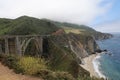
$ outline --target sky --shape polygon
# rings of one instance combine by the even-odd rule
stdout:
[[[65,22],[69,22],[74,23],[87,25],[99,31],[106,32],[120,32],[120,15],[119,17],[120,11],[120,0],[0,0],[0,18],[12,18],[12,19],[25,15],[34,17],[39,18],[45,18],[57,21]]]

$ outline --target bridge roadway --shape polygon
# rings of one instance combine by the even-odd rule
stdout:
[[[2,35],[1,37],[0,35],[0,39],[3,38],[8,38],[21,37],[48,37],[52,35]]]

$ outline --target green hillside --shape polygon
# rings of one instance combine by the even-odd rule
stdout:
[[[83,25],[74,24],[70,23],[64,23],[66,22],[60,23],[61,22],[56,22],[54,23],[60,27],[68,27],[77,29],[81,29],[88,30],[92,32],[93,31],[94,33],[95,30],[87,26]]]
[[[90,36],[94,36],[96,40],[97,39],[105,39],[110,37],[112,35],[108,34],[105,34],[97,31],[89,27],[88,26],[75,24],[62,22],[58,22],[46,19],[39,19],[31,17],[25,16],[21,16],[21,17],[14,19],[10,19],[0,18],[0,35],[22,35],[37,34],[43,35],[48,34],[50,34],[62,28],[66,33],[70,33],[81,34]]]
[[[111,37],[112,37],[112,35],[107,33],[104,33],[97,31],[90,27],[85,25],[80,25],[71,23],[61,22],[54,21],[46,19],[42,19],[45,21],[49,21],[53,23],[57,26],[64,29],[66,33],[72,33],[85,35],[90,36],[94,36],[94,38],[98,40],[103,39],[107,39]]]
[[[21,35],[36,34],[49,34],[59,29],[57,26],[48,21],[41,20],[36,18],[25,16],[21,16],[23,17],[20,17],[16,19],[2,19],[1,17],[0,22],[0,35],[6,35],[4,34],[15,35]]]

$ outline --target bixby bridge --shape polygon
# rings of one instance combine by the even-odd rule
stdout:
[[[32,55],[36,55],[34,54],[38,55],[41,55],[43,53],[43,49],[44,45],[43,43],[48,36],[51,36],[49,35],[10,35],[12,36],[8,35],[4,35],[6,36],[0,36],[0,53],[11,54],[17,54],[21,56],[22,55],[31,54]]]

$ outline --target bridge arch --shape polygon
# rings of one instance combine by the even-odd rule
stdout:
[[[35,37],[31,37],[33,38],[25,39],[21,45],[22,55],[42,55],[42,49],[43,43],[42,42],[42,38]]]

